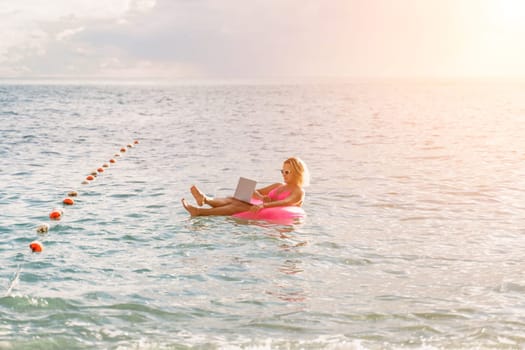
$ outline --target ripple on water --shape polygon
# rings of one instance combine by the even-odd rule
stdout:
[[[27,296],[7,296],[0,299],[0,305],[6,308],[15,312],[35,311],[42,310],[57,310],[65,312],[69,310],[77,310],[77,306],[74,304],[61,298],[43,298]]]

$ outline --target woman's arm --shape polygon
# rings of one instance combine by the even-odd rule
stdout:
[[[255,190],[252,196],[253,197],[264,201],[264,199],[270,192],[272,190],[277,187],[281,186],[283,184],[278,183],[274,183],[274,184],[258,189]]]
[[[294,189],[289,196],[284,199],[276,201],[264,202],[262,205],[263,208],[267,208],[285,206],[294,206],[302,204],[302,203],[304,199],[304,191],[303,189],[298,187],[299,188]]]
[[[298,188],[294,189],[290,195],[286,198],[282,200],[275,201],[265,202],[259,205],[255,205],[250,208],[250,211],[256,212],[264,208],[268,208],[284,206],[299,206],[303,203],[305,193],[303,189],[298,187]]]

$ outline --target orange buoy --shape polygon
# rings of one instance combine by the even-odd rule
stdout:
[[[85,180],[92,181],[95,179],[93,175],[89,175],[85,178],[87,179]]]
[[[116,163],[116,160],[114,159],[110,159],[109,162],[112,163]]]
[[[68,205],[72,205],[74,204],[74,200],[70,198],[65,198],[63,201],[64,204]]]
[[[43,246],[40,242],[36,241],[34,241],[30,243],[29,246],[32,251],[33,252],[37,252],[39,253],[43,251]]]
[[[49,215],[50,219],[55,220],[60,220],[62,216],[63,212],[63,211],[58,209],[54,209]]]
[[[126,152],[126,148],[122,147],[120,150],[121,154],[122,153]]]
[[[136,140],[135,139],[134,144],[139,144],[139,142],[140,141]]]
[[[101,168],[99,168],[96,170],[100,173],[104,172],[104,170],[101,166]]]

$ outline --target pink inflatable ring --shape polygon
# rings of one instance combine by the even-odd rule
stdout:
[[[300,207],[294,206],[284,206],[282,207],[278,207],[264,208],[256,212],[247,211],[239,213],[232,215],[233,217],[246,220],[261,220],[280,223],[290,223],[295,221],[299,219],[303,219],[306,215],[304,210]]]

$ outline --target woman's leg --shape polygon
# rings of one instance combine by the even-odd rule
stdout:
[[[201,206],[206,203],[207,198],[203,192],[194,185],[192,185],[190,189],[190,191],[196,201],[199,206]]]
[[[206,204],[210,205],[212,207],[220,207],[228,205],[232,203],[232,198],[210,198],[208,197],[194,185],[190,188],[190,191],[199,206]]]
[[[241,212],[249,210],[252,205],[236,200],[231,199],[230,203],[222,206],[209,208],[200,208],[189,205],[185,199],[182,199],[182,204],[186,210],[190,213],[191,216],[204,216],[219,215],[223,216],[232,215]]]

